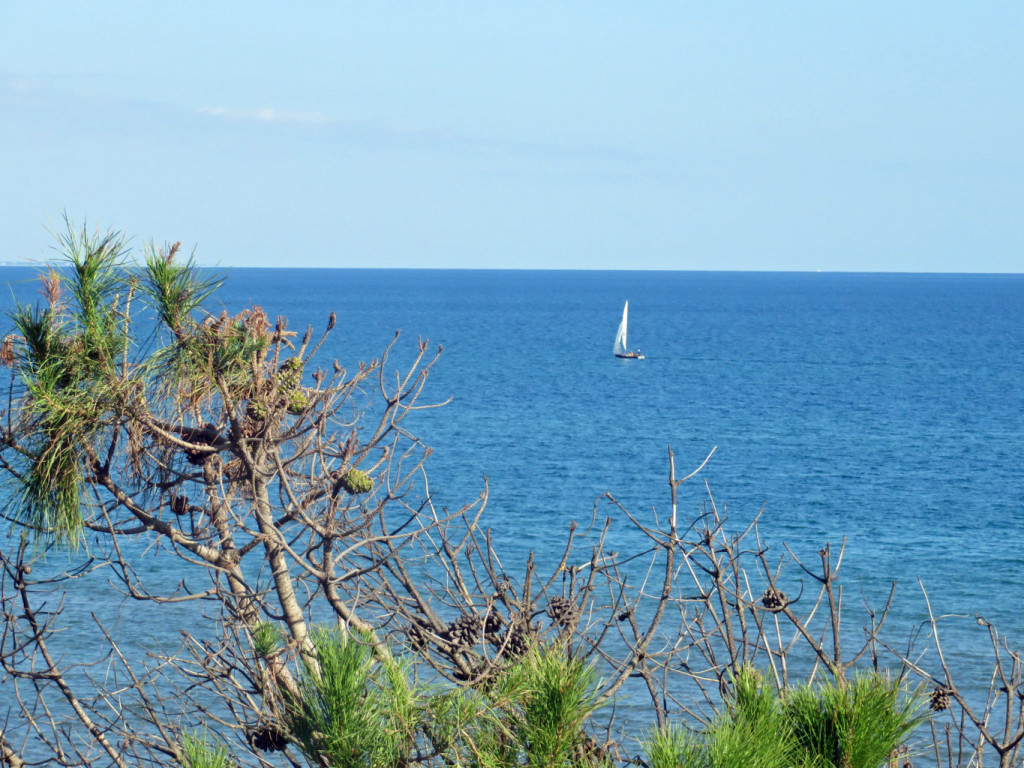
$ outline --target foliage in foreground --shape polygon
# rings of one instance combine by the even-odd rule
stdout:
[[[178,761],[183,768],[232,768],[234,762],[227,746],[212,738],[208,732],[188,733],[183,736]]]
[[[878,768],[896,759],[899,747],[926,718],[920,712],[921,698],[904,692],[877,673],[857,675],[844,686],[830,681],[817,686],[809,684],[779,691],[766,684],[763,675],[753,668],[744,668],[736,677],[724,709],[705,731],[691,734],[679,727],[668,726],[653,733],[647,741],[648,768]]]
[[[593,669],[556,648],[535,648],[515,664],[505,669],[480,690],[414,683],[409,666],[376,657],[369,637],[319,629],[313,632],[317,669],[305,664],[297,696],[283,694],[282,742],[293,742],[312,764],[324,763],[334,768],[356,768],[360,766],[396,766],[438,760],[449,766],[553,766],[593,765],[586,752],[588,742],[585,726],[594,711],[595,691]]]
[[[402,766],[438,758],[447,766],[563,768],[612,765],[587,731],[598,708],[595,668],[567,655],[563,647],[536,647],[480,688],[465,689],[414,683],[409,666],[376,657],[370,637],[316,628],[313,632],[317,668],[305,661],[297,695],[282,694],[279,745],[293,744],[314,765],[347,768]],[[678,724],[664,726],[649,736],[639,761],[651,768],[876,768],[888,762],[924,718],[919,712],[922,698],[905,693],[878,674],[859,674],[842,687],[832,682],[776,691],[755,668],[747,667],[735,677],[718,716],[703,730],[695,733]],[[210,747],[194,738],[186,741],[184,768],[195,768],[228,758],[221,744]]]
[[[256,306],[232,314],[204,309],[219,284],[177,256],[178,246],[148,248],[141,265],[131,262],[121,235],[92,236],[70,228],[61,241],[68,263],[43,275],[41,302],[17,307],[0,355],[13,374],[0,426],[0,469],[12,489],[5,515],[15,531],[0,550],[1,665],[0,764],[108,765],[308,765],[543,766],[620,764],[643,757],[634,734],[653,724],[657,730],[645,760],[721,760],[763,740],[757,761],[789,750],[782,728],[829,760],[871,760],[902,738],[913,713],[890,701],[874,714],[880,745],[844,740],[869,706],[850,698],[868,681],[919,679],[932,686],[930,706],[954,714],[936,724],[928,746],[936,764],[981,767],[989,755],[1004,767],[1019,765],[1024,737],[1024,663],[984,619],[991,646],[989,697],[976,703],[957,684],[960,672],[943,653],[930,603],[924,636],[899,647],[884,637],[893,596],[864,614],[862,634],[853,634],[839,574],[844,548],[825,545],[811,561],[768,550],[755,522],[736,532],[710,496],[690,516],[678,514],[679,488],[697,472],[679,478],[669,451],[669,515],[636,517],[608,494],[585,529],[571,525],[559,563],[509,568],[483,523],[486,492],[460,509],[436,509],[425,478],[426,450],[406,421],[429,404],[421,400],[434,357],[422,342],[405,351],[396,340],[377,360],[350,368],[317,357],[337,321],[331,314],[317,340],[311,327],[300,336]],[[122,600],[182,629],[180,645],[138,652],[133,639],[79,611],[82,593],[101,594],[112,581]],[[95,641],[62,656],[66,627]],[[78,606],[65,614],[62,596],[74,591]],[[744,676],[754,667],[764,675],[752,689]],[[411,358],[397,371],[390,360],[403,354]],[[809,678],[823,686],[800,693]],[[636,545],[620,552],[623,534]]]

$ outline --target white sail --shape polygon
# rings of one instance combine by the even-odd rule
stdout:
[[[626,301],[623,311],[622,319],[617,332],[614,345],[614,354],[624,356],[628,354],[627,339],[628,311],[628,301]]]

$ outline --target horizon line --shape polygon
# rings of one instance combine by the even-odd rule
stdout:
[[[882,275],[1019,276],[1024,275],[1024,270],[1018,271],[894,270],[846,269],[731,268],[711,269],[621,268],[551,267],[434,267],[412,266],[384,266],[378,267],[293,265],[285,267],[279,266],[258,266],[206,263],[199,263],[195,265],[201,269],[250,270],[281,271],[286,270],[363,271],[408,271],[493,272],[638,272],[692,273],[815,274]],[[0,268],[34,268],[58,266],[66,262],[60,258],[54,259],[0,261]]]

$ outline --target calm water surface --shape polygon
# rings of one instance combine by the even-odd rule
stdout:
[[[608,490],[636,513],[667,509],[667,448],[672,447],[680,467],[696,467],[715,445],[718,451],[700,477],[738,521],[762,511],[766,535],[812,557],[825,541],[848,541],[844,569],[853,588],[877,596],[896,578],[906,622],[921,618],[920,576],[942,613],[985,614],[1014,638],[1024,637],[1018,602],[1024,589],[1024,276],[872,274],[285,270],[236,270],[227,284],[232,310],[254,302],[301,325],[319,325],[332,309],[340,319],[328,352],[346,363],[376,356],[398,328],[411,344],[420,335],[446,348],[427,393],[453,403],[419,419],[418,433],[437,450],[430,463],[432,488],[448,505],[464,503],[490,480],[489,521],[511,550],[551,548],[570,520],[588,518],[595,499]],[[622,361],[611,356],[611,345],[623,303],[630,300],[630,346],[643,348],[646,361]],[[682,506],[695,512],[708,493],[700,481],[685,485]]]
[[[1024,621],[1018,607],[1024,584],[1024,276],[860,274],[322,270],[238,270],[231,271],[221,298],[232,312],[254,303],[291,320],[291,328],[322,327],[332,309],[339,323],[324,352],[347,366],[378,356],[398,328],[404,331],[392,363],[408,363],[418,335],[445,347],[427,389],[427,397],[452,404],[420,415],[407,424],[435,450],[428,466],[434,496],[449,507],[464,504],[490,482],[487,519],[511,562],[535,548],[542,562],[556,558],[568,522],[589,519],[596,498],[609,491],[640,516],[668,511],[667,448],[672,447],[680,470],[695,468],[715,445],[718,451],[698,479],[682,487],[681,510],[695,514],[707,496],[704,481],[739,524],[762,510],[766,537],[811,558],[826,541],[846,541],[847,594],[880,599],[892,579],[900,582],[896,621],[909,628],[925,614],[916,578],[924,580],[938,612],[968,615],[950,624],[950,642],[968,654],[981,641],[972,613],[982,612],[1016,641],[1024,638]],[[630,301],[630,344],[647,354],[644,361],[615,360],[610,351],[623,302]]]

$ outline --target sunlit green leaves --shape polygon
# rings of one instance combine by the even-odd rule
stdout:
[[[419,724],[420,706],[404,672],[398,667],[383,668],[375,658],[368,637],[316,628],[311,635],[315,651],[315,662],[304,663],[299,685],[300,697],[289,701],[287,706],[290,730],[302,752],[313,761],[324,760],[333,768],[355,768],[396,765],[400,756],[411,747],[411,738]]]
[[[857,676],[842,686],[831,684],[815,687],[808,685],[791,690],[786,697],[786,713],[806,754],[818,758],[821,764],[830,768],[877,768],[925,718],[921,713],[922,698],[908,694],[880,675],[868,673]]]
[[[733,680],[733,690],[719,716],[704,731],[689,731],[679,726],[669,726],[652,733],[645,744],[650,768],[879,768],[923,720],[919,713],[922,701],[876,673],[865,673],[847,681],[800,686],[779,692],[767,685],[759,672],[749,667],[740,671]]]
[[[38,536],[74,544],[80,541],[82,524],[89,514],[84,486],[107,447],[100,439],[113,439],[148,392],[163,411],[181,413],[181,401],[194,402],[197,389],[207,399],[224,380],[235,386],[251,386],[255,355],[266,354],[266,321],[245,313],[228,321],[227,328],[192,318],[220,281],[203,279],[191,260],[179,266],[171,253],[150,256],[141,278],[128,258],[127,242],[119,232],[91,233],[66,221],[66,230],[56,236],[65,265],[48,269],[42,276],[43,302],[18,305],[10,315],[15,331],[5,337],[3,360],[14,367],[19,396],[10,441],[19,447],[11,455],[17,488],[9,495],[8,516]],[[174,322],[181,333],[165,346],[151,344],[152,316],[145,307],[148,302],[159,319]]]
[[[182,739],[179,748],[178,762],[185,768],[233,768],[235,763],[227,746],[205,731],[185,734]]]
[[[269,622],[261,622],[251,629],[253,647],[255,652],[260,656],[265,658],[270,656],[278,651],[283,647],[284,637],[280,629],[275,625]]]
[[[219,288],[224,280],[218,276],[203,276],[192,255],[182,262],[176,258],[180,243],[162,249],[151,244],[146,254],[140,282],[140,291],[148,298],[159,319],[178,339],[193,329],[197,323],[196,314],[206,300]]]

